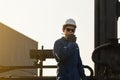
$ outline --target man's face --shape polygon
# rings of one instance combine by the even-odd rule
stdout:
[[[75,28],[74,27],[69,25],[70,26],[66,26],[65,30],[64,28],[63,31],[65,35],[65,36],[70,35],[75,33]]]

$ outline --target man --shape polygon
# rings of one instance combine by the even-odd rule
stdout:
[[[57,80],[78,80],[83,79],[81,80],[86,80],[86,77],[84,73],[84,69],[82,63],[79,53],[79,48],[76,42],[76,36],[74,35],[76,27],[76,24],[74,20],[72,19],[68,19],[63,26],[63,30],[62,28],[64,35],[65,36],[55,41],[54,47],[53,54],[54,55],[56,60],[58,63],[57,76]]]

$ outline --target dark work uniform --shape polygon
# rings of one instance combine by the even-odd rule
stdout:
[[[54,45],[54,50],[53,50],[54,52],[53,53],[57,62],[58,62],[57,76],[57,80],[78,80],[83,79],[81,80],[86,80],[86,77],[84,73],[84,70],[81,59],[80,58],[79,52],[79,48],[77,44],[78,43],[72,42],[68,42],[63,36],[62,38],[57,40]]]

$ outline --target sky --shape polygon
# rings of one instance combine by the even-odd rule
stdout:
[[[21,33],[25,35],[38,42],[38,49],[41,49],[42,44],[44,47],[44,49],[53,49],[54,41],[63,36],[62,31],[62,27],[66,20],[66,19],[71,18],[72,18],[76,21],[77,27],[76,33],[75,33],[77,37],[77,42],[79,46],[80,50],[80,54],[84,65],[88,65],[93,68],[93,64],[94,65],[91,58],[92,53],[94,49],[94,0],[0,0],[0,22],[1,22],[7,25]]]

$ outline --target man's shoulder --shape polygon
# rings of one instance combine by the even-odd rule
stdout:
[[[64,41],[65,40],[64,37],[62,37],[58,39],[54,42]]]
[[[60,38],[55,41],[55,45],[56,43],[60,44],[58,43],[64,43],[65,42],[65,38],[63,37]]]

